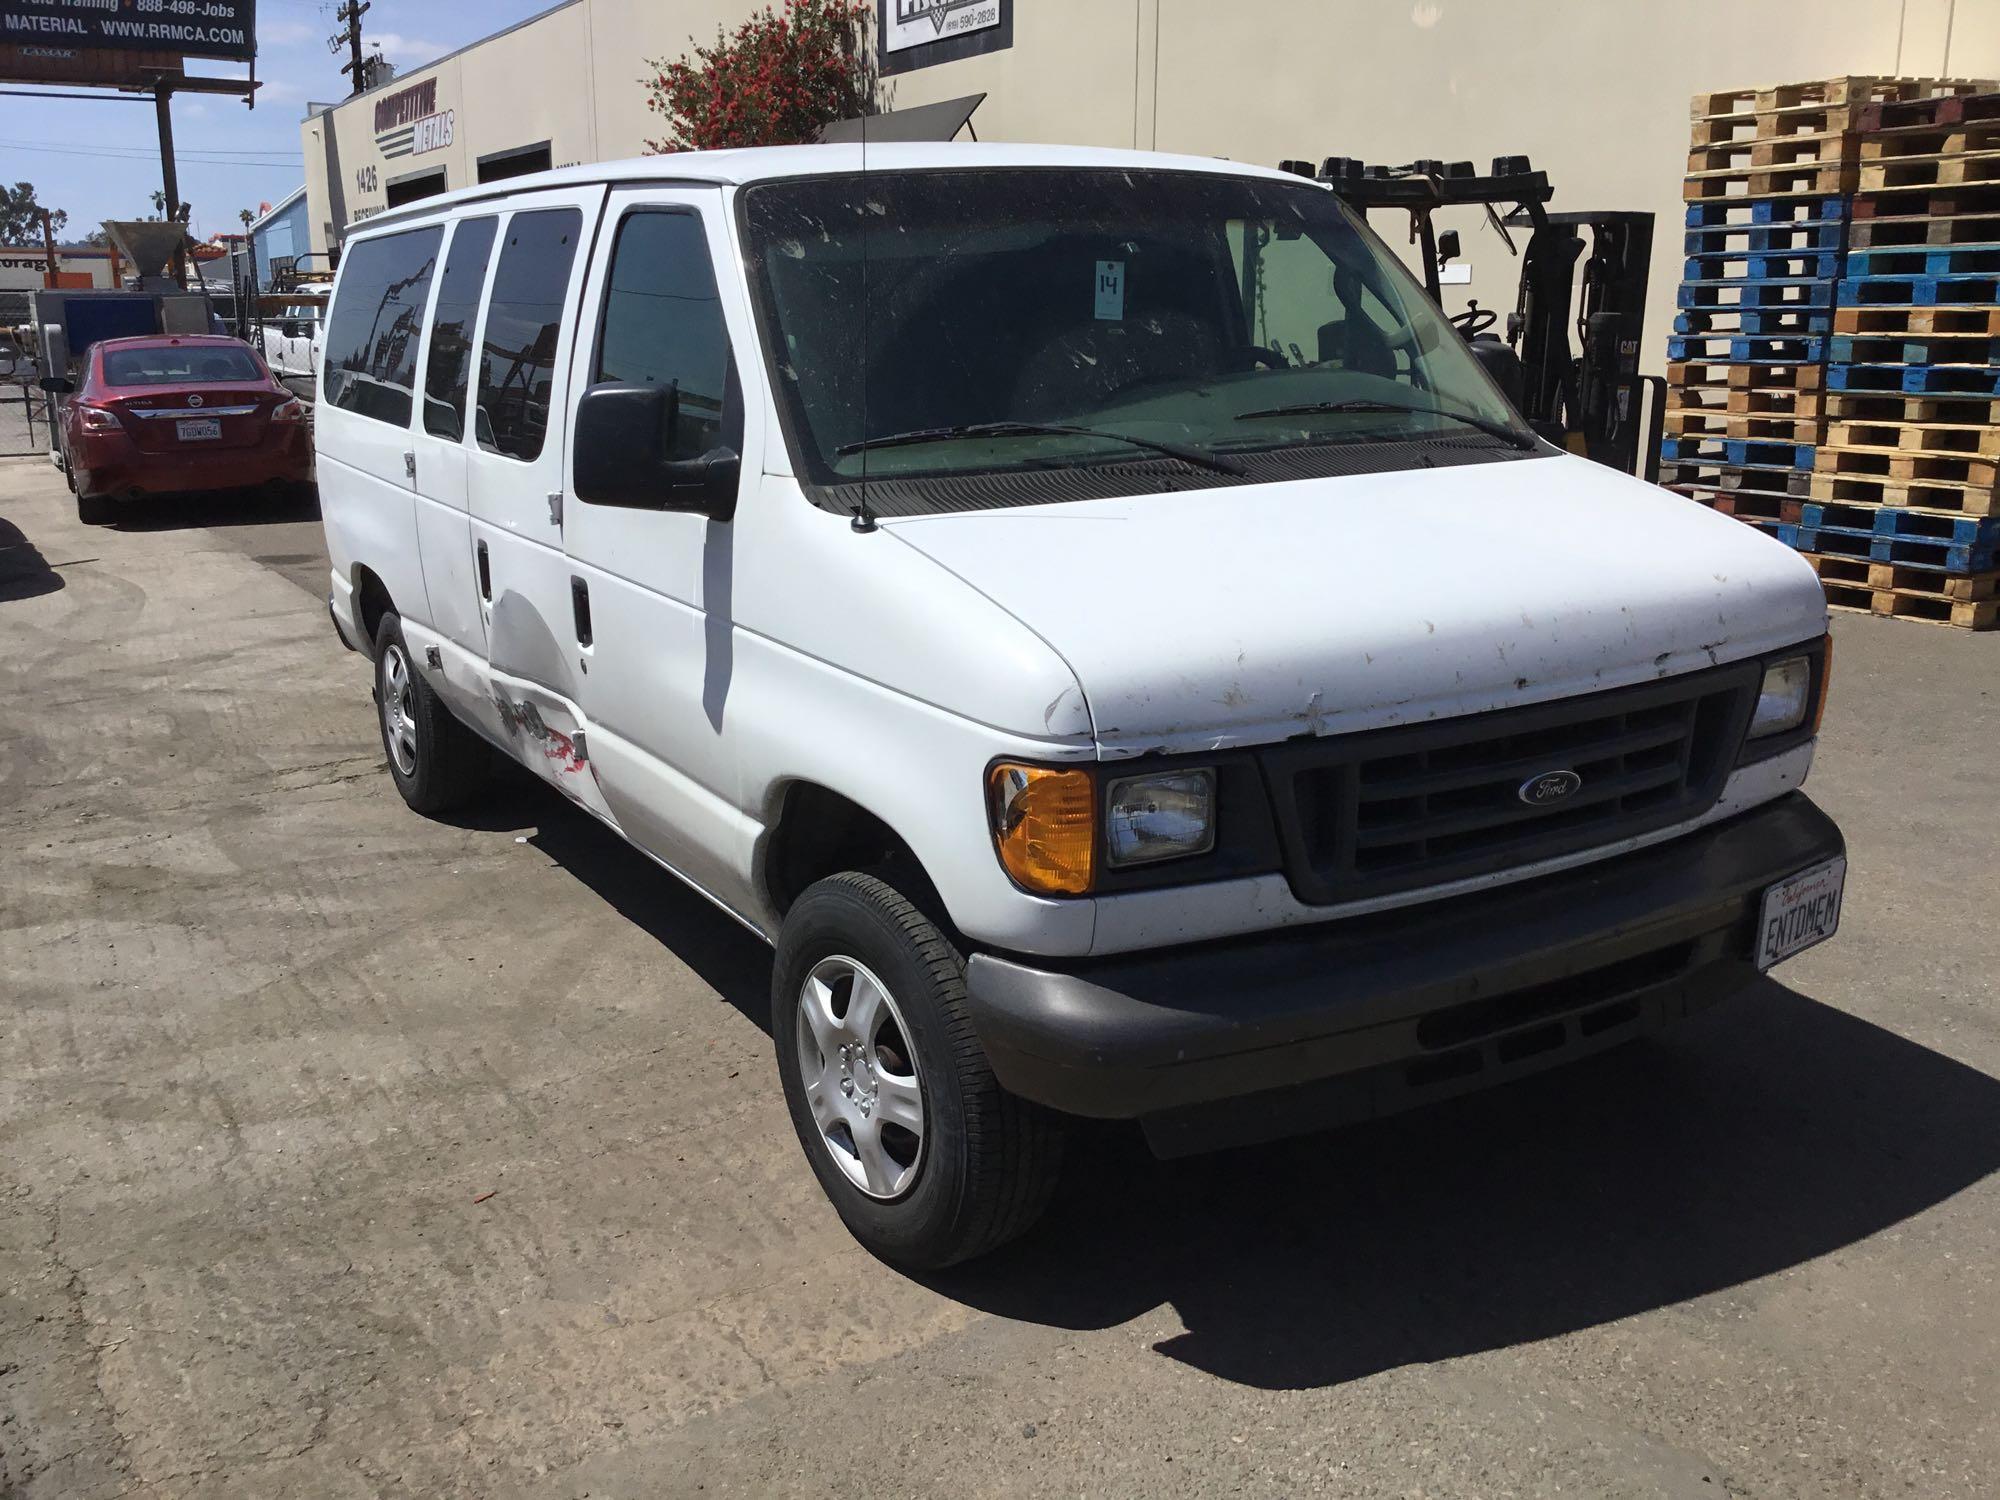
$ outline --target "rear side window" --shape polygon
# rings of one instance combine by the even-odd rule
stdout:
[[[424,428],[428,434],[456,442],[462,440],[464,412],[471,374],[471,339],[498,221],[490,217],[460,222],[451,240],[434,310],[425,378]]]
[[[219,345],[149,347],[106,351],[103,356],[103,381],[110,386],[133,386],[206,381],[229,382],[264,382],[264,370],[248,349]]]
[[[577,209],[519,212],[509,220],[489,302],[481,355],[475,437],[482,448],[527,462],[540,457],[546,438],[555,364],[566,294],[583,219]]]
[[[442,228],[428,227],[358,243],[345,252],[339,289],[325,337],[324,398],[334,406],[405,428],[410,424],[421,323],[442,237]]]
[[[618,230],[604,312],[595,380],[666,386],[673,391],[669,421],[669,458],[695,458],[727,442],[723,429],[724,398],[729,369],[730,347],[702,222],[694,213],[682,211],[642,211],[628,215]]]

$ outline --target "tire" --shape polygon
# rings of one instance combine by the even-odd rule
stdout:
[[[815,882],[793,903],[781,930],[774,964],[772,1028],[780,1076],[796,1134],[825,1192],[857,1241],[882,1260],[911,1269],[937,1269],[987,1253],[1028,1230],[1042,1212],[1058,1178],[1064,1137],[1060,1117],[1005,1092],[995,1078],[972,1028],[965,1001],[964,962],[944,933],[895,887],[873,874],[847,872]],[[878,1019],[856,1029],[858,1003],[874,1007]],[[898,1122],[912,1115],[912,1094],[920,1132]]]
[[[79,522],[88,526],[110,525],[117,520],[116,502],[105,496],[90,496],[78,490],[76,494],[76,505]]]
[[[378,625],[374,643],[375,685],[378,725],[389,770],[399,793],[410,808],[425,815],[444,813],[473,801],[485,788],[490,777],[491,753],[485,743],[457,720],[416,669],[397,614],[386,610]]]

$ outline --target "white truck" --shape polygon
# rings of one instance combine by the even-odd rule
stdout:
[[[413,809],[436,813],[478,793],[497,748],[775,946],[771,1022],[779,1076],[807,1160],[856,1237],[892,1262],[936,1266],[983,1252],[1026,1228],[1047,1198],[1070,1116],[1136,1120],[1163,1154],[1254,1141],[1510,1079],[1656,1031],[1834,931],[1845,872],[1840,832],[1803,794],[1831,666],[1823,594],[1803,560],[1746,525],[1539,441],[1389,252],[1320,184],[1216,161],[1111,151],[984,145],[872,145],[688,154],[554,171],[392,209],[347,243],[325,342],[316,419],[334,625],[372,663],[389,774]]]
[[[302,302],[286,306],[278,316],[265,320],[262,331],[262,354],[273,372],[282,380],[302,381],[311,379],[316,368],[324,324],[325,306],[317,303]]]

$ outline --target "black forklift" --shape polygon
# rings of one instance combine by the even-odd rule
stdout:
[[[1422,160],[1399,166],[1370,165],[1352,158],[1281,162],[1279,168],[1324,183],[1363,216],[1376,209],[1400,210],[1408,214],[1410,242],[1419,246],[1426,290],[1442,309],[1442,269],[1463,253],[1457,229],[1436,230],[1432,217],[1440,208],[1483,207],[1488,223],[1522,264],[1516,306],[1506,319],[1504,340],[1493,331],[1500,315],[1474,301],[1449,320],[1535,429],[1553,442],[1598,462],[1657,481],[1664,417],[1665,381],[1638,373],[1654,222],[1652,213],[1611,211],[1549,213],[1549,179],[1523,156],[1496,157],[1482,176],[1471,163]]]

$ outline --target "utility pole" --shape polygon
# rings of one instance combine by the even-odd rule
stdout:
[[[343,45],[349,49],[350,60],[342,65],[341,72],[351,74],[351,94],[360,94],[366,87],[366,75],[362,50],[362,15],[370,9],[372,0],[347,0],[336,12],[336,19],[346,23],[344,30],[329,39],[329,50],[337,54]]]
[[[163,79],[155,85],[154,92],[162,165],[164,194],[161,215],[170,222],[181,218],[171,114],[172,85]],[[187,263],[183,249],[177,245],[173,254],[172,271],[177,283],[185,290],[187,282]]]

